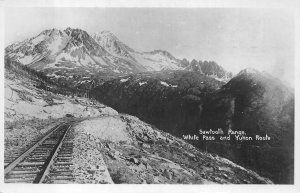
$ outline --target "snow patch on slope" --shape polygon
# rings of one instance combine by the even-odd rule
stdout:
[[[130,79],[128,78],[126,79],[121,79],[120,82],[126,82]]]
[[[91,64],[95,64],[94,60],[88,55],[86,54],[79,60],[82,65],[87,66]]]
[[[49,44],[47,45],[49,50],[51,50],[53,54],[57,53],[58,52],[62,49],[63,49],[63,40],[62,38],[58,38],[56,39]]]
[[[25,65],[27,65],[31,63],[32,63],[32,62],[34,58],[35,57],[31,55],[27,55],[29,56],[26,56],[22,58],[17,59],[20,60],[18,61]]]
[[[141,86],[145,84],[147,84],[147,82],[139,82],[139,86]]]
[[[160,81],[160,84],[167,87],[171,87],[175,88],[179,86],[177,85],[175,85],[169,84],[163,81]]]

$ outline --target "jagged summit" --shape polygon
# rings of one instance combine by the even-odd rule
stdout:
[[[216,63],[217,62],[211,61],[202,61],[200,60],[198,61],[194,59],[190,62],[186,59],[185,58],[180,61],[180,64],[185,70],[197,72],[200,74],[204,74],[205,75],[213,78],[219,81],[226,82],[228,82],[232,77],[232,73],[227,71],[221,66]]]
[[[72,36],[80,34],[84,35],[82,34],[88,34],[86,31],[78,28],[71,28],[69,27],[64,30],[67,35]]]
[[[101,49],[97,43],[86,31],[76,28],[77,29],[67,28],[65,31],[65,33],[71,38],[69,42],[75,46],[79,46],[83,45],[88,49],[86,50],[92,51],[96,51],[97,49]]]

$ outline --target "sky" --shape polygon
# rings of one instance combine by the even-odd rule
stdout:
[[[16,41],[20,41],[37,35],[42,31],[46,29],[58,28],[63,30],[68,27],[84,29],[90,34],[104,30],[108,30],[115,34],[120,40],[132,48],[139,51],[149,51],[159,49],[168,51],[177,58],[181,59],[212,60],[235,74],[241,70],[247,68],[253,68],[270,73],[293,87],[294,83],[294,24],[293,13],[287,10],[281,9],[255,9],[245,8],[241,9],[219,8],[50,8],[36,8],[13,7],[5,9],[5,44],[6,46]]]

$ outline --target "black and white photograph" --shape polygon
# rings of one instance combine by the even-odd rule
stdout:
[[[4,115],[3,134],[3,184],[115,184],[132,184],[218,185],[222,184],[237,185],[295,185],[295,179],[295,52],[295,38],[296,34],[295,15],[290,9],[276,8],[192,7],[50,7],[4,7],[3,78]]]

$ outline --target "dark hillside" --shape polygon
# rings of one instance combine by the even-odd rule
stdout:
[[[165,72],[155,73],[153,72],[141,73],[120,78],[108,81],[92,90],[91,93],[96,99],[105,103],[121,112],[135,115],[145,121],[155,125],[161,129],[180,136],[188,133],[192,130],[196,131],[199,126],[199,117],[201,113],[202,105],[205,97],[221,87],[223,83],[204,75],[200,75],[194,72],[182,71],[174,71],[172,72]]]
[[[224,150],[224,143],[220,144],[215,144],[207,148],[211,151],[220,154],[237,162],[245,164],[260,171],[260,173],[271,178],[277,183],[293,183],[294,147],[294,98],[292,89],[288,88],[276,79],[266,74],[255,71],[245,70],[241,72],[207,100],[204,106],[201,118],[201,124],[205,129],[214,128],[224,128],[226,132],[228,129],[245,131],[247,135],[255,138],[256,135],[264,136],[268,135],[271,139],[267,141],[236,141],[232,140],[226,146],[231,148],[231,151]]]
[[[153,73],[142,73],[108,81],[92,90],[90,94],[98,100],[116,109],[120,112],[127,113],[138,117],[144,121],[152,124],[165,131],[180,137],[184,134],[197,134],[199,129],[205,130],[222,128],[225,133],[230,129],[234,130],[245,131],[248,136],[270,136],[271,140],[265,141],[254,140],[250,141],[238,141],[233,139],[227,142],[198,140],[194,145],[226,157],[247,167],[254,169],[263,175],[269,177],[277,183],[293,183],[294,107],[294,100],[293,91],[271,76],[253,70],[244,70],[226,84],[204,75],[194,72],[180,71]]]

